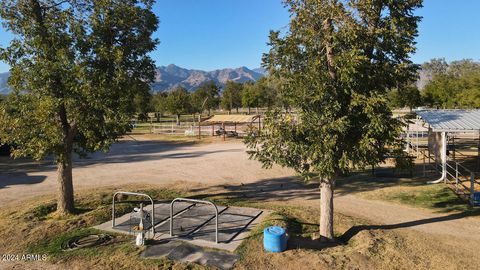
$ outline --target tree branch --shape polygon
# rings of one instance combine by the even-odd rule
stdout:
[[[327,62],[327,65],[330,77],[331,77],[333,81],[337,79],[337,74],[335,69],[333,48],[332,43],[332,39],[331,35],[333,30],[332,24],[332,20],[333,19],[329,18],[323,21],[322,26],[324,32],[327,37],[325,39],[325,46]]]

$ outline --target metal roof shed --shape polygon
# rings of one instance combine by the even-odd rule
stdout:
[[[225,125],[228,124],[233,124],[235,128],[235,129],[234,133],[238,135],[237,130],[237,124],[248,124],[252,125],[254,122],[258,120],[258,128],[261,129],[261,116],[259,115],[213,115],[213,116],[203,121],[203,123],[210,124],[212,125],[212,136],[214,135],[213,130],[213,125],[217,124],[221,124],[224,131],[223,134],[223,140],[225,140],[225,136],[226,134],[225,129]],[[200,129],[200,124],[199,127]]]
[[[480,140],[480,109],[473,109],[471,110],[422,110],[416,111],[417,116],[427,124],[429,129],[429,133],[435,133],[441,135],[441,144],[440,151],[442,167],[442,177],[432,183],[438,183],[447,179],[447,133],[478,132]],[[472,176],[472,187],[471,191],[472,197],[474,191],[473,186],[474,176]],[[480,142],[479,143],[478,149],[480,157]]]
[[[429,110],[417,111],[416,114],[426,123],[430,126],[433,132],[461,132],[476,131],[480,131],[480,108],[475,110]]]

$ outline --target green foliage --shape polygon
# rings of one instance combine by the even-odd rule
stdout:
[[[252,82],[246,82],[244,85],[244,89],[242,92],[241,99],[243,107],[249,108],[256,107],[263,107],[270,108],[278,104],[279,100],[278,96],[278,92],[276,90],[274,82],[274,78],[268,77],[263,77],[254,83]]]
[[[56,204],[51,202],[49,203],[41,204],[36,207],[32,210],[32,216],[36,219],[41,220],[45,219],[48,214],[53,213],[56,209]]]
[[[153,108],[151,107],[152,94],[151,94],[147,91],[148,92],[138,93],[134,96],[134,107],[137,114],[138,119],[145,121],[148,117],[148,112],[151,112]]]
[[[404,149],[398,148],[394,150],[394,157],[395,169],[399,171],[407,171],[412,172],[414,168],[415,164],[414,161],[414,157],[410,156],[406,152],[402,150]]]
[[[169,93],[166,99],[166,104],[165,104],[168,111],[172,114],[177,116],[177,124],[179,124],[179,116],[182,114],[187,114],[191,112],[192,111],[192,107],[190,101],[190,95],[188,91],[184,88],[182,87],[177,87]]]
[[[99,150],[106,150],[114,140],[129,130],[129,121],[135,112],[134,97],[148,93],[149,83],[154,77],[155,67],[153,62],[147,54],[154,49],[158,41],[151,38],[152,33],[157,29],[158,20],[151,10],[153,2],[149,0],[114,1],[109,0],[47,1],[32,0],[27,4],[23,1],[0,0],[0,17],[7,30],[15,34],[8,48],[0,48],[0,59],[8,63],[11,68],[10,86],[13,90],[6,105],[0,109],[1,124],[0,129],[0,137],[2,141],[15,142],[19,147],[13,152],[13,156],[30,156],[38,160],[53,153],[59,161],[66,159],[72,150],[81,154]]]
[[[212,109],[217,109],[220,101],[219,93],[219,89],[217,85],[213,81],[209,81],[204,83],[197,88],[195,92],[193,92],[191,96],[191,100],[193,112],[200,113],[204,110],[208,110],[209,114]]]
[[[426,104],[433,107],[450,108],[480,108],[480,63],[469,60],[453,61],[445,68],[444,72],[438,72],[433,75],[432,79],[425,87],[423,93],[423,98]]]
[[[315,173],[323,179],[331,180],[355,167],[363,167],[383,161],[388,153],[387,145],[394,143],[400,129],[400,122],[393,119],[385,97],[387,90],[410,82],[416,73],[417,68],[408,57],[415,50],[414,39],[417,35],[417,24],[420,19],[412,13],[423,1],[371,1],[367,0],[341,1],[286,0],[292,17],[289,30],[284,36],[277,32],[270,32],[270,51],[263,59],[269,73],[280,81],[279,92],[295,110],[295,114],[283,113],[278,107],[267,114],[262,131],[250,132],[246,140],[250,155],[268,167],[274,163],[293,168],[305,177]]]
[[[422,105],[422,100],[421,93],[415,85],[409,85],[405,87],[398,89],[394,89],[388,92],[388,97],[389,103],[392,108],[400,108],[407,107],[411,109],[417,106]]]
[[[439,75],[446,74],[448,68],[448,64],[444,58],[434,58],[429,61],[430,62],[425,62],[421,67],[422,71],[424,71],[428,73],[428,75],[433,76]]]
[[[243,107],[248,108],[250,114],[250,108],[255,107],[259,107],[260,105],[261,93],[259,92],[257,87],[255,87],[255,84],[251,82],[245,82],[243,86],[243,90],[241,96],[242,103]]]
[[[160,92],[153,95],[152,96],[150,107],[156,112],[160,114],[160,116],[167,112],[167,98],[168,94],[163,92]]]
[[[238,108],[242,106],[242,98],[241,100],[242,94],[243,86],[242,84],[231,81],[227,81],[225,86],[223,92],[221,100],[221,107],[226,110],[231,111],[234,107],[238,112]]]
[[[276,106],[277,98],[277,93],[271,82],[268,77],[263,77],[261,78],[255,82],[254,87],[259,99],[257,104],[261,107],[272,108],[275,104]]]

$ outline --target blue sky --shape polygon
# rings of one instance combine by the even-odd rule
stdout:
[[[209,70],[228,67],[246,66],[250,68],[260,67],[262,53],[267,52],[268,48],[267,43],[269,29],[277,30],[288,25],[288,13],[279,0],[157,0],[155,11],[161,22],[158,30],[155,34],[161,41],[156,51],[151,54],[157,65],[166,65],[173,63],[182,67]],[[417,13],[424,17],[419,27],[420,35],[417,39],[417,53],[411,57],[415,63],[422,63],[436,57],[445,57],[448,61],[466,58],[480,60],[480,0],[425,0],[423,8]],[[12,36],[0,28],[0,46],[6,46]],[[8,66],[0,62],[0,72],[8,71]]]

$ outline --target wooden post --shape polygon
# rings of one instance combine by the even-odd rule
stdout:
[[[471,172],[470,179],[470,201],[471,205],[474,205],[474,200],[475,186],[474,188],[475,180],[475,176],[474,172]]]
[[[258,128],[260,132],[261,129],[261,117],[259,114],[258,119],[259,123],[258,124]]]
[[[237,132],[237,125],[235,121],[234,124],[234,131]]]
[[[153,117],[150,117],[150,133],[153,133]]]
[[[201,112],[198,117],[198,138],[201,139]]]
[[[426,175],[426,157],[424,151],[423,153],[423,177],[427,176]]]
[[[212,136],[215,136],[214,131],[214,126],[216,125],[212,124]]]

